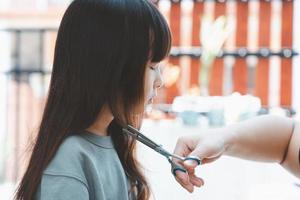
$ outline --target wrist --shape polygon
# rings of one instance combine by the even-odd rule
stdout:
[[[224,127],[224,145],[225,149],[224,151],[224,155],[232,155],[233,149],[234,149],[234,145],[236,140],[237,132],[236,127],[233,125],[228,126]]]

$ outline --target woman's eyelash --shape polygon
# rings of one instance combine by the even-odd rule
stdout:
[[[156,69],[155,66],[150,66],[150,67],[151,70],[155,70]]]

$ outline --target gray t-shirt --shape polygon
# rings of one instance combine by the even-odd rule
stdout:
[[[129,182],[115,149],[110,136],[100,136],[87,132],[81,133],[83,134],[70,136],[66,138],[59,148],[54,157],[43,173],[41,182],[36,194],[36,199],[41,200],[131,200],[133,195],[133,194],[129,192],[130,188]]]

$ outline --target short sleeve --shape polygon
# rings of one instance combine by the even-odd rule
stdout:
[[[87,186],[81,181],[78,179],[74,177],[62,175],[55,175],[43,174],[41,182],[39,194],[37,196],[37,200],[88,200],[89,198],[89,194]]]

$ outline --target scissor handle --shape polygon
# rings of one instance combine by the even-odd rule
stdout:
[[[176,176],[176,171],[178,171],[178,170],[184,173],[188,172],[187,171],[184,167],[180,166],[173,162],[171,158],[169,158],[168,161],[170,162],[171,166],[171,171],[174,176]]]
[[[182,167],[178,165],[174,165],[176,166],[172,167],[172,173],[175,177],[176,175],[176,171],[178,171],[178,170],[184,173],[185,173],[188,171]]]
[[[202,163],[201,159],[197,158],[199,157],[193,156],[187,156],[189,157],[185,157],[184,160],[184,161],[191,160],[197,162],[197,165],[201,165]]]
[[[180,171],[186,173],[187,171],[184,167],[180,166],[175,163],[170,159],[169,160],[170,164],[171,163],[172,168],[171,170],[173,175],[176,176],[176,171]],[[197,158],[199,157],[193,156],[187,156],[189,157],[185,157],[184,160],[184,161],[189,160],[191,160],[197,162],[197,165],[201,165],[201,159]]]

